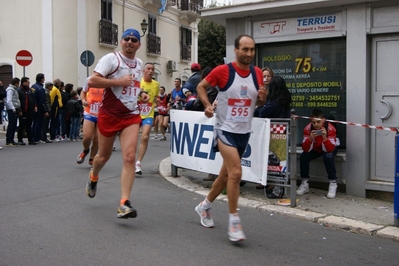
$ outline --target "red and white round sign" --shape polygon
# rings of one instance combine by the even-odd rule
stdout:
[[[33,59],[33,57],[31,53],[29,51],[25,50],[20,50],[16,55],[16,60],[18,64],[22,66],[26,66],[30,65]]]

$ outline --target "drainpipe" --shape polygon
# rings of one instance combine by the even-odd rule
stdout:
[[[125,29],[124,24],[125,26],[125,0],[123,0],[122,11],[122,31],[123,33]]]

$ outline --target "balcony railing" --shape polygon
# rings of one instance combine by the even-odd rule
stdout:
[[[114,24],[111,22],[103,20],[99,20],[99,43],[106,44],[114,46],[118,46],[118,25]]]
[[[161,53],[161,38],[153,34],[148,34],[147,37],[147,53],[155,54],[160,55]]]
[[[183,45],[182,43],[181,48],[181,57],[180,55],[181,60],[190,61],[191,61],[191,45]]]
[[[191,11],[195,13],[200,14],[200,11],[203,7],[203,0],[176,0],[177,7],[183,11]]]

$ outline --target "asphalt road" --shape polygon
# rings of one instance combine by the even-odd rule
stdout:
[[[131,199],[133,205],[138,211],[138,218],[126,220],[115,218],[120,194],[121,153],[119,146],[101,173],[96,197],[91,199],[86,196],[85,189],[89,171],[87,161],[80,165],[75,164],[75,158],[81,150],[81,142],[63,142],[33,146],[5,147],[0,153],[0,266],[31,265],[352,265],[399,265],[398,254],[399,243],[365,235],[359,235],[284,216],[248,208],[240,208],[240,214],[247,240],[238,244],[230,244],[227,235],[228,209],[226,203],[215,201],[212,210],[216,228],[202,228],[194,208],[202,198],[196,194],[176,187],[158,175],[158,166],[161,160],[169,156],[169,141],[151,140],[147,154],[142,164],[144,173],[141,178],[136,178]],[[5,141],[1,138],[0,145],[4,146]]]

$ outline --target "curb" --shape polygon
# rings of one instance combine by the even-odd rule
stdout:
[[[320,224],[326,226],[348,231],[349,232],[357,234],[364,234],[393,240],[394,241],[399,242],[399,228],[390,226],[379,225],[342,217],[315,212],[302,210],[297,208],[267,204],[263,202],[255,200],[251,200],[240,197],[238,203],[238,205],[287,216]],[[161,161],[159,168],[159,172],[161,176],[176,186],[183,189],[196,193],[205,197],[210,190],[200,185],[194,183],[185,177],[181,175],[178,177],[171,176],[171,171],[170,156]],[[216,199],[227,203],[227,196],[223,195],[219,195]]]

